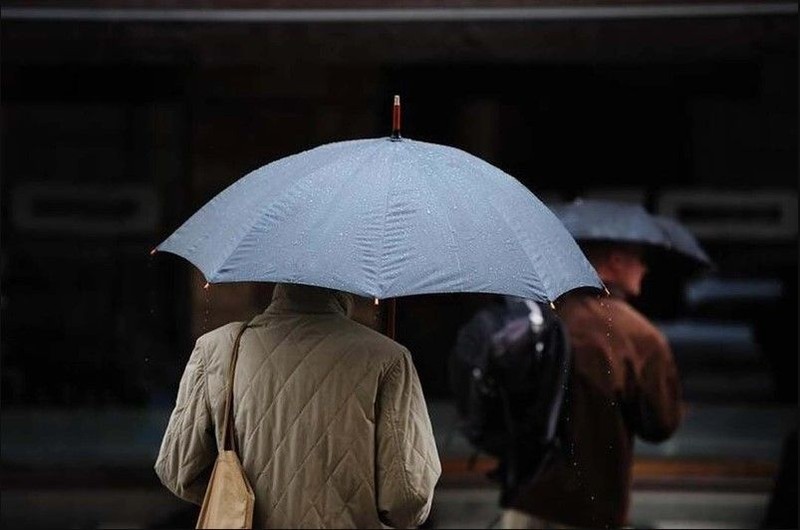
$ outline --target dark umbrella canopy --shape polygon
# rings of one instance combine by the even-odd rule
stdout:
[[[479,158],[450,147],[398,138],[378,138],[329,144],[273,162],[241,178],[206,204],[157,248],[185,257],[202,271],[208,282],[264,281],[298,283],[327,287],[381,299],[414,294],[468,292],[507,294],[540,301],[552,300],[577,287],[602,287],[601,282],[572,237],[551,211],[517,180]]]
[[[671,266],[679,266],[687,268],[681,273],[695,272],[699,269],[713,269],[713,263],[690,231],[675,219],[669,217],[652,215],[639,205],[607,200],[577,199],[573,202],[551,205],[552,210],[564,224],[575,239],[580,242],[602,242],[625,243],[644,245],[651,252],[656,252],[651,257],[656,260],[667,258]]]
[[[713,263],[691,231],[674,218],[663,216],[654,216],[655,220],[665,233],[668,240],[670,249],[688,258],[696,263],[699,267],[710,269],[714,267]]]
[[[666,233],[650,214],[640,206],[621,202],[587,199],[578,199],[572,202],[551,205],[552,210],[576,240],[598,242],[602,241],[651,245],[668,248],[670,243]]]

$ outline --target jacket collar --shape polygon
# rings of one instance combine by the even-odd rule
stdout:
[[[272,301],[263,315],[270,315],[290,313],[313,314],[333,314],[337,313],[348,316],[352,311],[354,301],[351,293],[319,287],[296,284],[280,283],[275,286],[273,293]]]

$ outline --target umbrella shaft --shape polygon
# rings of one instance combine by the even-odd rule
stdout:
[[[388,337],[395,341],[396,337],[396,298],[392,298],[388,303],[387,312],[387,329],[386,333]]]

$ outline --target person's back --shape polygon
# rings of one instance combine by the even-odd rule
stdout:
[[[572,366],[567,403],[566,442],[563,452],[543,471],[538,480],[511,503],[512,507],[546,520],[574,526],[604,527],[625,525],[632,475],[634,434],[647,441],[664,441],[677,427],[681,419],[678,377],[670,350],[662,334],[624,300],[584,293],[567,296],[557,310],[568,331],[572,347]]]
[[[624,298],[638,296],[647,267],[642,247],[622,242],[595,242],[581,245],[605,285],[616,295],[601,296],[583,291],[570,292],[557,303],[557,312],[566,327],[572,349],[572,364],[566,406],[565,437],[569,439],[562,452],[514,502],[506,520],[507,527],[518,524],[535,526],[541,522],[530,520],[529,514],[541,520],[576,526],[603,527],[626,525],[632,477],[634,435],[651,442],[663,441],[676,430],[681,420],[680,383],[671,350],[665,336],[645,317],[627,303]]]
[[[346,317],[349,294],[309,287],[278,284],[271,306],[261,315],[255,318],[242,336],[234,389],[234,407],[239,454],[256,496],[254,527],[349,527],[374,528],[384,524],[403,527],[419,525],[427,518],[440,467],[427,409],[409,352],[401,345]],[[200,338],[183,378],[176,406],[155,468],[164,483],[176,494],[195,503],[201,503],[207,476],[222,436],[224,387],[233,341],[241,323],[231,323]]]

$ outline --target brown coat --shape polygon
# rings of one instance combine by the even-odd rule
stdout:
[[[430,421],[418,377],[407,348],[347,317],[353,298],[344,293],[303,286],[277,285],[271,306],[242,334],[234,386],[235,432],[242,464],[256,496],[254,520],[255,528],[380,528],[382,523],[399,527],[417,526],[426,519],[441,468]],[[177,496],[200,504],[223,432],[225,383],[233,342],[241,323],[231,323],[201,337],[189,359],[155,467],[163,483]]]
[[[573,351],[573,360],[566,412],[567,437],[564,450],[552,460],[535,482],[523,490],[511,506],[544,519],[573,526],[610,527],[626,525],[632,476],[634,435],[651,442],[663,441],[675,431],[681,420],[679,380],[671,351],[665,337],[642,315],[621,299],[583,293],[567,296],[557,309],[567,328]]]

